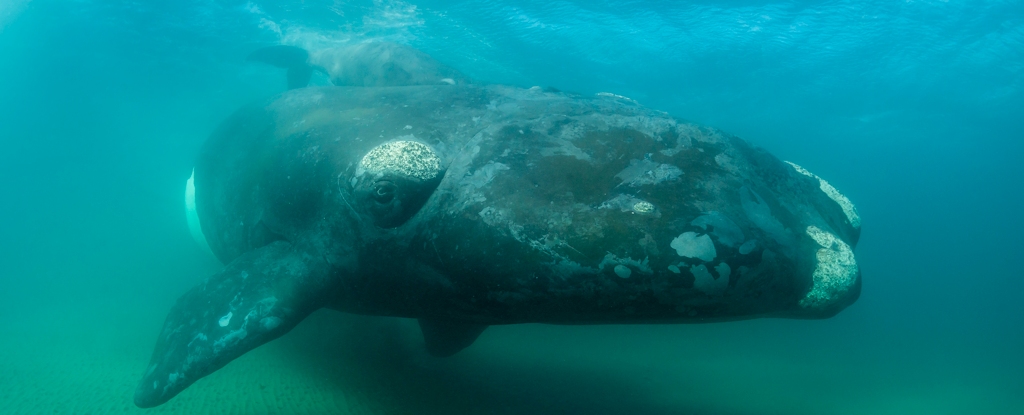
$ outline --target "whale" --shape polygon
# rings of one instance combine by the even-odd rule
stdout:
[[[308,85],[314,72],[319,72],[327,76],[334,86],[353,86],[376,87],[447,84],[452,85],[470,83],[469,78],[455,69],[438,61],[424,52],[406,45],[378,40],[371,40],[309,51],[300,47],[288,45],[275,45],[258,49],[247,56],[248,61],[260,62],[287,69],[287,83],[289,89],[300,88]]]
[[[133,400],[138,407],[155,407],[247,352],[287,333],[315,310],[417,319],[427,353],[448,357],[468,347],[492,325],[539,323],[563,325],[707,323],[757,318],[827,319],[855,302],[861,291],[861,274],[853,251],[861,233],[861,219],[852,202],[825,179],[726,132],[684,121],[616,94],[581,95],[534,87],[446,84],[374,87],[332,86],[297,88],[237,111],[216,128],[199,152],[187,192],[194,232],[226,266],[183,294],[167,315]]]

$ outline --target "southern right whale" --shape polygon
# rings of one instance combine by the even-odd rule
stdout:
[[[247,60],[262,62],[287,69],[288,89],[306,87],[314,70],[326,74],[334,86],[363,86],[370,87],[453,84],[465,84],[470,80],[458,71],[439,62],[425,53],[409,46],[383,41],[368,41],[315,50],[311,52],[295,46],[277,45],[259,49],[248,55]]]
[[[192,185],[197,224],[210,248],[227,267],[184,294],[170,311],[134,399],[139,407],[157,406],[244,353],[289,331],[316,309],[327,308],[351,313],[418,318],[429,353],[446,357],[468,346],[490,325],[526,323],[574,324],[697,323],[766,317],[828,318],[856,301],[862,282],[853,251],[860,234],[860,217],[850,201],[826,181],[795,164],[783,162],[762,149],[721,131],[688,123],[610,93],[584,97],[540,89],[457,83],[382,87],[311,87],[290,90],[262,105],[247,106],[226,120],[207,140],[196,161]]]

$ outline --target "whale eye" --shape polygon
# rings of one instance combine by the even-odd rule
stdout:
[[[385,228],[392,228],[400,226],[417,213],[440,183],[445,171],[441,166],[441,159],[430,146],[416,141],[395,141],[380,144],[364,155],[358,166],[352,183],[354,192],[365,212],[372,216],[376,225]]]
[[[373,199],[380,204],[388,204],[394,200],[397,188],[396,184],[390,181],[381,181],[376,183],[371,193]]]
[[[388,228],[397,227],[406,221],[420,209],[432,193],[440,181],[440,177],[427,182],[400,177],[393,176],[374,180],[358,181],[354,190],[365,210],[374,217],[375,224],[381,227]]]

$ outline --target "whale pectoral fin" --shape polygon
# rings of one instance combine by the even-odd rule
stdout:
[[[424,337],[427,351],[434,357],[447,357],[453,355],[471,345],[488,326],[486,325],[456,322],[444,320],[419,319],[419,324]]]
[[[136,391],[134,399],[136,405],[145,408],[162,404],[199,379],[217,370],[244,353],[286,333],[312,312],[322,306],[324,296],[330,293],[329,267],[321,257],[311,255],[295,248],[289,242],[277,241],[238,257],[221,272],[212,276],[183,295],[177,302],[167,317],[150,363]]]

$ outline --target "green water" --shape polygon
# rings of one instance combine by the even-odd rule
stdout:
[[[1024,11],[1011,2],[931,3],[841,2],[551,3],[439,2],[309,2],[301,4],[203,1],[139,3],[0,0],[0,305],[0,414],[317,414],[321,413],[398,414],[1024,414],[1024,282],[1018,260],[1024,246],[1022,142]],[[376,37],[413,44],[478,79],[524,86],[549,85],[583,93],[611,91],[628,95],[653,108],[729,131],[822,175],[856,202],[865,227],[856,252],[865,285],[860,300],[834,318],[819,321],[761,320],[705,325],[621,326],[510,326],[489,328],[472,347],[448,359],[430,358],[413,321],[319,311],[290,333],[238,359],[159,408],[140,410],[131,403],[166,313],[182,293],[223,266],[192,241],[185,220],[181,193],[203,139],[233,110],[284,89],[280,71],[244,63],[247,52],[267,44],[345,37]]]

